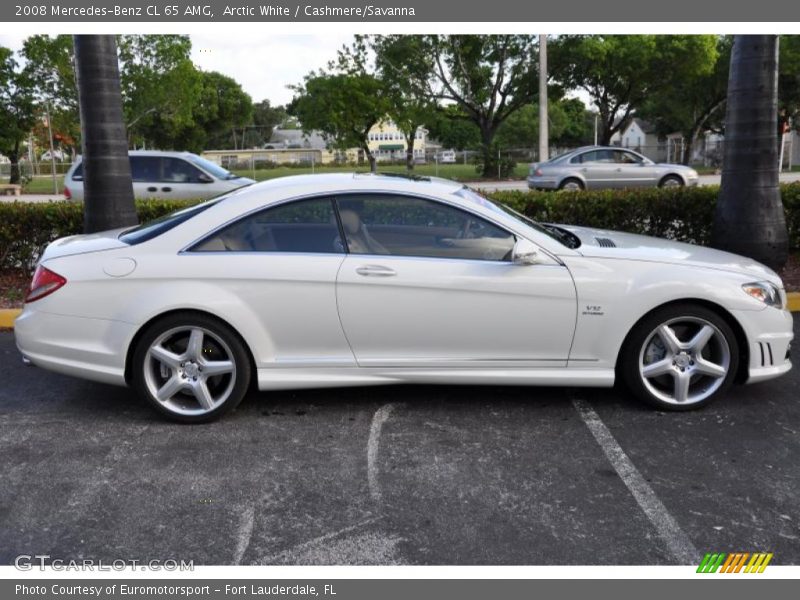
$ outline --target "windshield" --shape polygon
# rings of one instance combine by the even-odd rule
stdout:
[[[499,213],[513,217],[525,225],[551,238],[568,247],[572,248],[572,241],[567,239],[563,234],[562,230],[541,224],[508,206],[501,203],[494,203],[466,186],[454,193],[463,198]]]
[[[211,161],[195,154],[188,154],[187,157],[192,163],[211,174],[216,178],[222,180],[227,180],[239,178],[240,176],[233,173]]]

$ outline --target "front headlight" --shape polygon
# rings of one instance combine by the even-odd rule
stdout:
[[[783,300],[779,288],[770,282],[753,282],[744,284],[742,286],[743,291],[752,297],[770,306],[783,309]]]

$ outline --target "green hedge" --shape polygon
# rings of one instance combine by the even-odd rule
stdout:
[[[706,245],[710,242],[712,222],[719,189],[718,185],[687,188],[624,190],[608,190],[585,192],[547,192],[501,191],[486,193],[494,200],[503,202],[537,221],[581,225],[618,230]],[[782,197],[785,208],[791,248],[800,248],[800,183],[781,184]]]
[[[488,193],[491,198],[505,203],[539,221],[583,225],[619,230],[702,244],[709,242],[715,202],[719,191],[718,186],[668,189],[614,190],[583,192],[500,191]],[[0,206],[0,269],[30,269],[36,260],[40,248],[56,238],[81,233],[83,221],[82,204],[65,202],[44,203],[2,202]],[[800,183],[781,185],[792,248],[800,248]],[[141,222],[145,222],[192,203],[185,201],[138,201],[137,210]]]
[[[16,202],[0,202],[0,270],[11,269],[20,269],[31,270],[37,260],[40,249],[50,242],[58,238],[83,233],[83,203],[59,202],[37,203],[16,201]],[[197,201],[173,201],[150,200],[137,202],[137,211],[140,222],[146,222],[193,203]]]

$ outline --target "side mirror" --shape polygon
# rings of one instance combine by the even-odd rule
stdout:
[[[201,173],[198,177],[198,181],[201,183],[213,183],[214,179],[212,177],[205,173]]]
[[[519,265],[533,265],[539,263],[539,251],[538,247],[527,239],[520,238],[516,242],[512,251],[512,263]]]

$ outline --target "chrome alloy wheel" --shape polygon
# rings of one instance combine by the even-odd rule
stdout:
[[[731,354],[728,342],[717,327],[705,319],[687,316],[669,320],[656,327],[646,338],[640,350],[638,365],[642,383],[653,396],[666,403],[685,406],[700,402],[712,395],[724,382],[730,368]]]
[[[159,336],[149,346],[143,367],[145,383],[151,395],[169,411],[181,415],[201,416],[215,410],[230,397],[236,383],[236,366],[233,353],[229,347],[221,338],[205,328],[184,326],[170,329]]]

